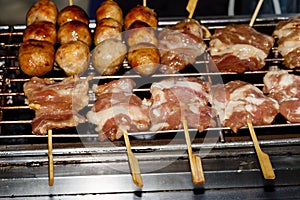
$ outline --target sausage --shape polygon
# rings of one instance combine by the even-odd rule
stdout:
[[[19,65],[22,71],[26,74],[30,76],[41,76],[52,70],[54,63],[55,50],[53,44],[50,44],[52,43],[45,41],[30,40],[23,42],[20,47],[18,55]]]
[[[155,45],[148,43],[139,43],[129,48],[128,54],[127,56],[128,62],[132,68],[136,71],[136,73],[147,76],[152,74],[155,73],[160,63],[160,53],[158,49]]]
[[[158,41],[156,31],[153,27],[137,27],[139,28],[134,28],[126,31],[125,34],[125,39],[128,46],[133,46],[139,43],[143,43],[144,42],[152,44],[156,46],[158,45]]]
[[[71,42],[61,45],[57,50],[55,56],[55,60],[59,67],[63,69],[65,73],[69,76],[75,75],[79,75],[83,73],[87,70],[89,64],[90,58],[90,54],[89,47],[84,43],[80,41],[71,41]]]
[[[69,42],[72,41],[76,41],[78,40],[83,42],[90,47],[92,44],[92,36],[88,25],[82,22],[78,21],[71,21],[62,25],[58,30],[57,35],[57,39],[60,44],[64,44]]]
[[[131,29],[131,26],[134,22],[139,21],[144,23],[151,27],[156,27],[158,26],[158,22],[157,15],[154,11],[154,10],[144,6],[138,5],[130,10],[128,14],[125,16],[124,23],[124,29],[127,30]]]
[[[122,30],[122,25],[117,21],[111,18],[106,18],[101,20],[100,20],[97,24],[95,28],[94,37],[94,44],[97,45],[101,42],[107,39],[111,38],[115,38],[121,40],[122,40],[122,34],[121,36]]]
[[[46,21],[56,24],[57,20],[58,10],[56,6],[52,1],[46,0],[39,0],[39,1],[32,5],[28,11],[26,15],[26,25],[28,26],[36,22],[42,21]]]
[[[53,23],[45,21],[40,21],[42,22],[37,22],[30,25],[26,28],[23,34],[23,42],[28,40],[32,40],[47,41],[53,44],[53,46],[56,42],[57,35],[56,31],[56,27]]]
[[[58,25],[61,26],[66,23],[72,21],[79,21],[85,24],[89,25],[89,19],[87,14],[81,7],[74,5],[70,5],[72,6],[67,6],[61,10],[58,14],[57,21]]]
[[[121,9],[117,3],[112,0],[107,0],[100,4],[96,11],[96,21],[98,22],[102,20],[103,19],[107,18],[111,18],[117,21],[122,25],[123,25],[123,13]]]
[[[117,72],[122,64],[126,56],[127,52],[127,48],[125,44],[120,41],[121,40],[110,38],[112,39],[107,39],[98,44],[92,52],[92,63],[94,67],[100,74],[105,75],[111,75]]]

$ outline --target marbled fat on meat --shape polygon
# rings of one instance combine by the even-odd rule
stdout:
[[[231,128],[236,134],[239,129],[247,124],[247,119],[251,119],[254,125],[264,125],[271,124],[274,120],[277,114],[279,109],[279,105],[277,101],[270,97],[265,96],[262,91],[253,85],[242,81],[236,80],[238,81],[232,81],[226,84],[221,84],[212,86],[212,97],[213,101],[212,105],[218,112],[222,125]]]
[[[88,84],[89,78],[85,79],[80,79],[77,77],[70,77],[63,79],[60,83],[50,79],[43,79],[34,77],[24,84],[24,92],[28,103],[30,108],[35,110],[35,117],[32,122],[32,129],[34,134],[47,134],[48,129],[57,129],[77,126],[80,122],[81,123],[85,122],[85,118],[78,113],[82,109],[87,106],[89,101],[88,90]]]

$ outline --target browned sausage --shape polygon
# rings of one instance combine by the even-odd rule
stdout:
[[[97,45],[101,42],[107,39],[111,38],[115,38],[121,40],[122,38],[121,34],[122,32],[122,25],[117,21],[111,18],[106,18],[99,21],[96,26],[94,34],[94,44]]]
[[[60,27],[57,33],[57,39],[60,44],[65,44],[71,41],[76,41],[78,40],[83,42],[89,46],[90,47],[92,43],[92,36],[88,25],[82,22],[78,21],[71,21],[66,23],[61,26]]]
[[[46,0],[40,0],[34,4],[28,11],[26,17],[26,22],[27,26],[28,26],[36,22],[42,21],[46,21],[56,24],[58,12],[58,10],[56,6],[52,1]]]
[[[56,42],[57,35],[56,31],[56,27],[53,23],[45,21],[40,21],[42,22],[37,22],[30,25],[26,28],[23,34],[23,42],[29,40],[33,39],[31,40],[47,41],[53,44],[57,43]]]
[[[89,23],[89,19],[87,14],[81,7],[74,5],[70,6],[67,6],[61,10],[58,14],[57,21],[58,25],[61,26],[66,23],[72,21],[79,21],[88,25]]]
[[[159,66],[160,62],[160,53],[156,46],[152,44],[148,43],[139,43],[129,48],[128,55],[127,57],[129,65],[139,74],[147,76],[152,74],[156,71]]]
[[[124,23],[124,29],[127,30],[131,29],[131,26],[134,22],[139,21],[144,23],[151,27],[156,27],[158,26],[158,22],[157,15],[154,11],[154,10],[144,6],[138,5],[129,11],[129,13],[125,16]]]
[[[117,21],[122,25],[123,25],[123,13],[121,9],[117,3],[112,0],[107,0],[100,4],[101,5],[97,8],[96,13],[96,21],[98,22],[103,19],[107,18],[111,18]]]
[[[20,47],[18,57],[20,67],[22,71],[26,74],[30,76],[41,76],[52,70],[54,62],[55,51],[54,47],[52,43],[45,41],[29,40],[24,42],[23,42]]]

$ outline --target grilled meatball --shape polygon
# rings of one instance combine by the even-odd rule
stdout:
[[[160,53],[156,46],[149,43],[140,43],[130,47],[128,54],[128,62],[133,69],[139,74],[147,76],[153,74],[157,69],[159,65],[160,61]]]
[[[53,44],[55,44],[57,35],[56,32],[56,28],[54,24],[50,22],[44,21],[40,21],[42,22],[37,22],[30,25],[26,28],[23,34],[23,41],[32,40],[47,41]]]
[[[20,67],[22,71],[26,74],[30,76],[41,76],[52,70],[54,62],[55,51],[54,47],[52,43],[45,41],[29,40],[24,42],[23,42],[20,47],[18,57]]]
[[[71,41],[71,42],[61,45],[57,50],[55,56],[55,60],[58,65],[63,69],[68,76],[77,75],[79,75],[83,73],[87,70],[89,64],[90,58],[90,54],[89,47],[84,43],[80,41]]]
[[[103,19],[97,23],[94,34],[94,44],[97,45],[101,42],[107,39],[111,38],[115,38],[121,40],[122,38],[121,34],[122,32],[122,25],[117,21],[111,18],[106,18],[104,19]]]
[[[59,26],[61,26],[66,23],[72,21],[79,21],[88,25],[89,23],[89,19],[87,14],[81,7],[74,5],[70,6],[68,6],[64,8],[58,13],[57,22]]]
[[[28,26],[36,22],[42,21],[46,21],[56,24],[58,12],[58,10],[56,6],[52,1],[46,0],[40,0],[34,4],[28,11],[26,17],[26,22],[27,26]]]
[[[151,27],[143,26],[143,24],[137,23],[133,23],[136,24],[132,29],[126,31],[125,36],[125,38],[127,45],[132,46],[143,42],[150,43],[156,46],[158,45],[158,41],[155,28]],[[138,24],[140,25],[137,25]]]
[[[103,75],[111,75],[117,72],[118,71],[126,56],[127,50],[126,45],[119,40],[115,39],[111,38],[113,39],[107,39],[102,42],[96,46],[92,53],[92,61],[93,65],[97,71]]]
[[[117,3],[112,0],[107,0],[100,4],[101,5],[97,8],[96,13],[96,21],[98,22],[103,19],[107,18],[111,18],[117,21],[122,25],[123,25],[123,13],[121,9]]]
[[[62,25],[59,29],[57,35],[57,39],[60,44],[64,44],[69,42],[72,41],[76,41],[78,40],[83,42],[89,46],[90,47],[92,43],[92,38],[90,30],[87,24],[84,23],[79,21],[71,21]]]
[[[157,15],[154,11],[154,10],[144,6],[138,5],[129,11],[129,13],[125,16],[124,23],[124,29],[127,30],[131,29],[131,25],[135,22],[139,21],[144,23],[151,27],[156,27],[158,26],[158,22]]]

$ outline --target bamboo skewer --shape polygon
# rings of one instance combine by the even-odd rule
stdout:
[[[127,131],[123,131],[124,138],[126,146],[128,158],[129,159],[129,163],[131,171],[134,184],[138,186],[139,187],[143,187],[143,181],[141,176],[140,167],[138,161],[134,155],[131,149],[131,145],[129,139]]]
[[[143,0],[143,6],[146,7],[147,7],[147,0]]]
[[[192,175],[192,179],[194,184],[204,184],[205,182],[201,159],[199,156],[194,155],[192,150],[190,138],[188,128],[187,122],[184,115],[182,117],[182,122],[184,129],[185,137],[188,150],[188,154],[189,158],[191,171]]]
[[[53,162],[52,145],[52,130],[50,130],[52,129],[48,130],[48,184],[49,186],[53,186],[54,182],[54,169]]]
[[[249,118],[247,121],[247,122],[250,133],[259,161],[262,171],[263,175],[265,179],[275,179],[275,175],[274,172],[270,159],[268,155],[262,151],[260,147],[254,130],[252,122]]]
[[[257,5],[250,21],[249,26],[252,27],[255,21],[259,11],[262,5],[263,1],[264,0],[259,0],[258,4]]]
[[[71,0],[69,0],[69,6],[72,6],[73,5],[73,1]]]
[[[189,14],[188,18],[192,18],[196,7],[197,5],[198,0],[189,0],[188,5],[187,3],[186,9],[189,13]]]

